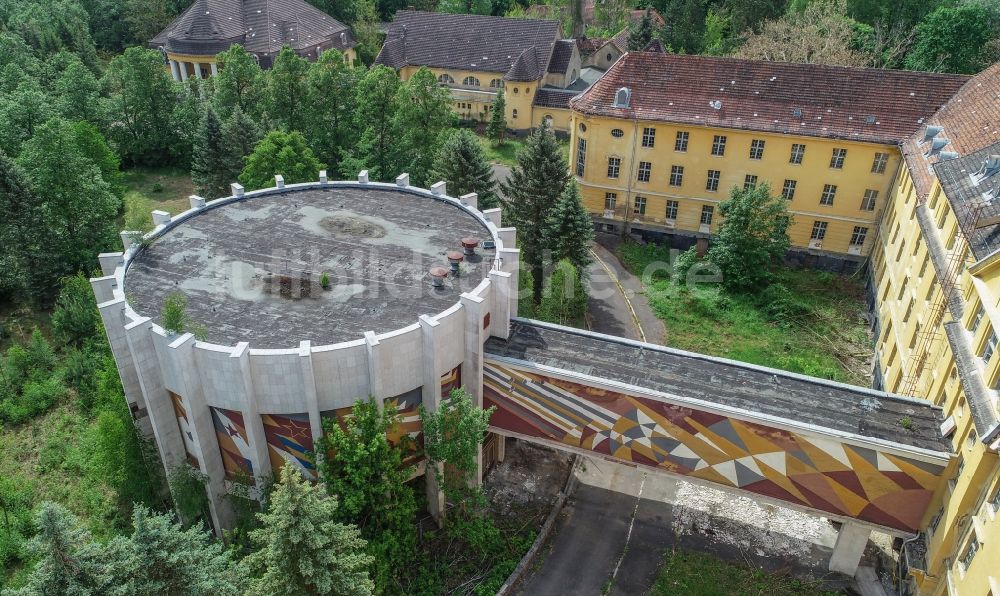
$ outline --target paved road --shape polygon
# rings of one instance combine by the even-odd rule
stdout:
[[[665,336],[665,329],[663,324],[650,307],[640,280],[625,269],[612,252],[598,242],[593,245],[593,255],[596,259],[589,269],[591,276],[589,311],[593,331],[635,339],[643,339],[651,343],[662,344]],[[639,327],[643,331],[640,338]]]
[[[664,474],[650,473],[618,463],[589,459],[578,476],[580,484],[562,514],[547,555],[520,591],[524,596],[595,596],[606,593],[627,596],[649,593],[664,555],[671,547],[712,552],[724,558],[774,571],[823,577],[836,533],[825,520],[774,506],[755,507],[750,500],[698,486]]]

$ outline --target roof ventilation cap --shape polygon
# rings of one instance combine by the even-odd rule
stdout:
[[[928,141],[932,139],[943,130],[943,127],[930,125],[926,125],[924,131],[924,136],[923,141]]]
[[[929,157],[939,153],[945,146],[949,144],[949,139],[945,138],[935,138],[931,140],[931,145],[928,152],[925,156]]]
[[[792,110],[792,112],[793,116],[797,118],[802,118],[803,114],[803,110],[797,107]]]
[[[867,115],[865,119],[866,123],[869,124],[875,124],[877,120],[875,116],[873,115]]]
[[[985,159],[981,171],[981,175],[985,178],[1000,173],[1000,155],[994,154]]]
[[[709,102],[709,105],[712,109],[717,110],[721,110],[723,105],[721,101],[719,100],[713,100]]]
[[[623,87],[618,89],[615,95],[614,107],[619,108],[626,108],[630,107],[631,91],[628,87]]]
[[[952,151],[942,151],[939,155],[939,161],[945,161],[953,159],[959,157],[959,153]]]

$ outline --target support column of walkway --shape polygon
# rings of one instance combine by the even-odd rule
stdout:
[[[856,523],[844,522],[840,528],[829,565],[831,571],[838,572],[853,577],[856,573],[871,533],[869,528]]]

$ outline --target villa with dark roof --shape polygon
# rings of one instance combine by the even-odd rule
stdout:
[[[525,132],[547,120],[556,131],[568,132],[569,100],[589,85],[582,71],[579,51],[575,41],[560,39],[560,25],[556,20],[521,19],[476,15],[432,13],[401,9],[396,14],[375,63],[394,68],[405,82],[420,67],[428,67],[451,91],[453,108],[465,120],[476,121],[487,120],[498,90],[505,89],[507,123],[514,132]]]
[[[304,58],[315,60],[324,50],[333,49],[341,51],[350,63],[355,59],[355,43],[350,28],[303,0],[196,0],[192,5],[149,42],[149,47],[160,50],[169,64],[174,80],[185,81],[190,77],[200,78],[218,73],[217,54],[227,50],[233,45],[242,45],[265,69],[270,67],[276,54],[286,45]]]

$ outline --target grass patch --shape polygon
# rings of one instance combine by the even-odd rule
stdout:
[[[777,274],[775,282],[788,289],[781,297],[781,308],[776,308],[770,290],[758,295],[736,295],[725,292],[716,284],[703,284],[688,288],[674,285],[669,279],[670,272],[665,264],[672,260],[667,249],[650,245],[623,244],[618,250],[619,257],[629,270],[642,277],[651,308],[666,326],[666,344],[673,347],[863,386],[870,386],[869,367],[872,354],[865,317],[864,287],[859,280],[818,271],[784,269]]]
[[[152,227],[151,210],[163,210],[175,215],[190,208],[189,196],[194,194],[194,186],[188,171],[172,167],[156,168],[138,167],[124,172],[124,181],[126,188],[124,199],[124,213],[121,221],[124,229],[149,231]]]
[[[671,596],[683,594],[687,596],[757,596],[761,595],[776,596],[834,596],[841,593],[821,590],[815,583],[770,574],[763,571],[729,563],[708,554],[678,551],[671,551],[665,556],[656,581],[651,591],[652,596]]]
[[[487,157],[491,162],[505,165],[511,167],[516,166],[516,153],[524,146],[520,140],[508,137],[501,145],[495,146],[491,140],[483,136],[478,136],[481,145]]]

